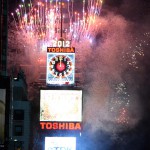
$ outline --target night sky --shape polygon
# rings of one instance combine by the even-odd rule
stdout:
[[[92,56],[85,51],[85,56],[91,56],[87,59],[83,58],[83,73],[87,73],[85,77],[84,89],[85,97],[85,113],[84,111],[85,119],[83,122],[84,128],[81,143],[83,150],[150,150],[150,51],[150,0],[104,0],[101,14],[101,18],[103,25],[95,37],[95,42],[91,49],[96,53]],[[97,106],[98,103],[104,106],[104,100],[99,100],[106,96],[105,92],[111,91],[112,82],[118,82],[120,81],[126,84],[128,92],[131,96],[131,100],[129,108],[129,115],[132,119],[129,119],[129,125],[125,125],[122,127],[118,127],[112,119],[108,117],[104,117],[106,110],[99,111],[102,108]],[[136,61],[134,53],[138,49],[135,45],[142,44],[142,55],[136,55]],[[11,5],[13,0],[9,0],[9,5],[11,12],[15,6]],[[114,102],[110,101],[110,106]],[[88,65],[88,69],[86,69],[87,63]],[[112,62],[108,60],[111,58]],[[122,94],[125,98],[127,96]],[[93,96],[93,99],[89,99]],[[99,85],[97,85],[99,81]]]
[[[121,1],[117,0],[112,1],[108,0],[105,0],[106,6],[108,6],[112,12],[114,9],[116,12],[124,17],[128,20],[132,20],[134,22],[140,23],[142,24],[146,22],[146,21],[148,22],[150,18],[149,19],[150,8],[150,4],[149,0],[141,0],[143,1],[137,0],[133,1],[127,0],[119,0]]]

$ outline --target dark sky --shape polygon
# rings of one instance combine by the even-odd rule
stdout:
[[[148,0],[133,0],[135,1],[127,0],[105,0],[104,3],[104,5],[108,6],[110,10],[114,10],[118,13],[122,15],[128,19],[130,19],[134,21],[140,22],[142,23],[144,19],[150,19],[150,1]]]

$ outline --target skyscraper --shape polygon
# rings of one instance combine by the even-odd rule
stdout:
[[[8,10],[7,0],[1,0],[0,3],[0,74],[2,75],[6,75],[7,61],[7,15],[8,11],[7,8]]]

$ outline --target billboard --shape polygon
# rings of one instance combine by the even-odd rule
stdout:
[[[6,100],[6,89],[0,89],[0,144],[4,144],[4,136],[5,122],[5,108],[6,104],[5,106]]]
[[[82,90],[40,90],[40,121],[44,121],[59,122],[81,122],[82,120]]]
[[[76,150],[76,138],[74,137],[45,137],[45,150]]]
[[[46,80],[46,84],[51,86],[52,85],[73,85],[75,82],[75,48],[71,47],[48,47],[47,50],[47,63]]]

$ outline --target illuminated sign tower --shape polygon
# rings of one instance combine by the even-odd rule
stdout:
[[[64,39],[63,37],[62,6],[62,0],[61,1],[61,26],[60,39],[52,42],[50,47],[47,47],[46,82],[46,89],[40,89],[40,124],[41,132],[47,133],[45,137],[45,150],[54,149],[66,149],[77,150],[77,142],[81,132],[82,126],[82,90],[75,87],[75,47],[71,47],[71,41]]]
[[[46,82],[47,86],[60,86],[67,85],[65,86],[71,85],[73,86],[75,82],[75,48],[73,47],[71,47],[71,41],[63,39],[63,21],[62,4],[62,0],[61,1],[61,6],[60,11],[61,15],[60,22],[60,39],[56,41],[54,40],[52,43],[52,47],[47,47],[47,59]]]

